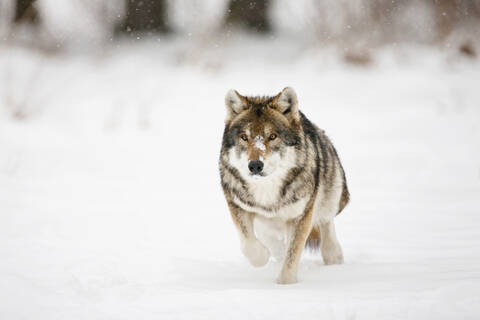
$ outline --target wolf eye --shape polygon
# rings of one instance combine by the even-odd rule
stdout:
[[[240,134],[240,138],[245,141],[248,141],[248,138],[246,134],[242,134],[241,136]]]
[[[277,135],[276,134],[272,134],[269,136],[269,140],[272,141],[276,139],[277,137]]]

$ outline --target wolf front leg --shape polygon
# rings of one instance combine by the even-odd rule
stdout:
[[[233,221],[239,233],[241,245],[241,250],[253,266],[258,267],[264,266],[268,261],[270,257],[269,251],[256,237],[254,233],[253,222],[254,214],[246,211],[242,209],[233,203],[229,202],[229,207]]]
[[[289,245],[281,272],[277,280],[277,284],[291,284],[297,282],[297,274],[299,261],[312,225],[313,207],[310,205],[303,215],[289,222],[290,226],[290,230]]]

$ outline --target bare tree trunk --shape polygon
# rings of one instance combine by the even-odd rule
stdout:
[[[121,27],[121,31],[128,32],[132,31],[137,32],[168,32],[167,22],[166,24],[167,5],[165,0],[127,0],[127,6],[126,19]]]
[[[457,1],[453,0],[434,0],[436,27],[438,34],[439,40],[443,40],[448,37],[453,30],[457,21],[458,17],[457,5]]]
[[[35,0],[17,0],[16,3],[15,15],[14,22],[17,23],[24,23],[24,22],[28,23],[37,24],[38,22],[38,13],[34,5],[35,4]]]
[[[254,1],[250,0],[230,0],[228,8],[226,20],[227,26],[236,25],[257,32],[269,32],[271,29],[271,24],[269,18],[269,14],[270,0],[258,0]]]

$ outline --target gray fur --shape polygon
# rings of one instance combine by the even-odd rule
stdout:
[[[322,249],[325,263],[341,263],[343,259],[340,247],[336,238],[332,220],[335,215],[341,212],[348,202],[349,194],[343,168],[334,146],[324,132],[307,119],[305,115],[299,111],[297,98],[293,89],[287,88],[275,97],[244,97],[231,90],[226,98],[227,109],[232,106],[236,108],[227,114],[219,162],[221,181],[224,193],[231,209],[233,218],[238,227],[237,217],[248,212],[252,216],[259,214],[269,219],[281,219],[294,230],[290,239],[290,244],[282,273],[279,283],[290,283],[296,281],[296,264],[299,260],[298,245],[316,247],[320,246],[320,237],[322,230],[329,235]],[[259,194],[256,186],[257,180],[253,180],[239,166],[240,156],[248,152],[248,145],[239,139],[239,135],[250,130],[256,130],[257,134],[265,134],[267,126],[276,132],[280,140],[268,147],[267,157],[276,157],[282,161],[288,161],[292,165],[268,189],[262,189],[263,194]],[[243,242],[256,237],[243,231]],[[284,214],[288,208],[296,208],[299,213]],[[266,196],[266,201],[258,201],[259,196]],[[269,179],[268,175],[259,179]],[[304,232],[311,235],[308,239]]]

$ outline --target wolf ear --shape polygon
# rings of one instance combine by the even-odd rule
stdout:
[[[236,90],[230,89],[227,93],[225,97],[225,103],[227,110],[227,115],[226,120],[227,122],[242,111],[247,108],[246,100],[244,97],[239,94]]]
[[[293,119],[298,120],[300,119],[298,105],[298,101],[296,93],[293,88],[289,87],[285,87],[274,99],[274,104],[277,110],[287,117],[289,119]]]

